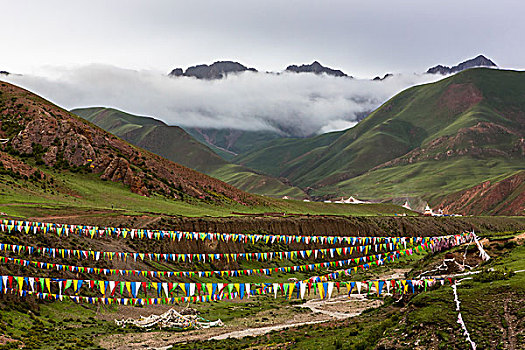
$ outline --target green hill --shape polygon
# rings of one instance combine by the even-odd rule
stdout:
[[[193,127],[183,127],[183,129],[200,142],[207,146],[220,156],[229,161],[230,161],[237,155],[255,149],[266,142],[282,138],[282,136],[276,132],[270,131],[252,131],[232,129],[199,128]]]
[[[273,176],[280,177],[295,178],[294,174],[301,170],[296,168],[304,166],[311,166],[331,143],[338,139],[345,131],[339,131],[320,135],[315,137],[307,138],[283,138],[271,141],[252,151],[243,154],[233,159],[234,162],[258,169]]]
[[[120,138],[28,91],[0,80],[0,179],[0,215],[23,218],[45,218],[63,222],[71,219],[92,220],[98,225],[118,218],[131,225],[130,218],[149,222],[163,216],[230,216],[234,213],[254,214],[261,213],[280,213],[326,215],[374,215],[415,214],[398,206],[387,204],[359,205],[342,205],[275,199],[259,196],[244,192],[224,182],[196,171],[126,142]],[[153,124],[162,125],[157,121],[141,117],[137,118],[118,112],[118,116],[136,121],[133,127],[115,117],[112,125],[116,128],[124,128],[133,134],[138,125],[149,127]],[[232,170],[230,176],[236,176],[237,172]]]
[[[148,117],[135,116],[115,109],[99,107],[74,109],[72,112],[102,128],[135,145],[141,147],[172,161],[181,164],[219,179],[247,192],[271,196],[281,196],[286,195],[292,197],[301,198],[306,194],[298,188],[290,186],[274,178],[256,172],[246,167],[230,163],[222,158],[206,146],[196,140],[180,127],[167,125],[161,121]]]
[[[20,188],[16,193],[20,197],[27,195],[30,203],[46,196],[65,198],[75,201],[80,200],[104,188],[110,192],[106,194],[110,198],[111,189],[105,183],[115,183],[123,186],[124,192],[135,198],[160,196],[168,201],[177,202],[222,205],[244,205],[264,203],[264,199],[242,191],[226,183],[173,162],[140,148],[135,147],[98,127],[25,90],[1,81],[0,90],[0,137],[3,141],[0,145],[0,174],[6,176],[2,178],[2,202],[14,188]],[[90,179],[94,181],[93,185],[96,189],[89,188]],[[85,176],[85,181],[77,180]]]
[[[484,181],[500,179],[525,168],[525,145],[523,140],[525,132],[525,73],[490,69],[470,69],[434,83],[409,88],[392,98],[356,126],[341,133],[336,133],[337,138],[329,143],[311,147],[312,143],[323,136],[293,141],[289,153],[271,143],[235,158],[235,162],[273,175],[287,177],[292,184],[306,188],[311,186],[313,195],[341,195],[358,194],[365,198],[422,197],[435,203],[444,195],[474,186]],[[274,164],[267,161],[275,158]]]

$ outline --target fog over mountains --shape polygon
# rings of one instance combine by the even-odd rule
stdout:
[[[354,125],[361,115],[376,108],[389,97],[410,86],[436,80],[441,77],[430,75],[399,75],[381,82],[367,80],[341,78],[324,75],[288,73],[278,74],[263,74],[247,72],[218,80],[203,80],[183,77],[174,79],[158,72],[129,70],[105,65],[91,65],[69,70],[57,69],[42,76],[6,76],[6,80],[30,90],[68,109],[92,106],[112,107],[132,113],[153,116],[171,125],[211,128],[230,128],[244,130],[267,130],[298,137],[348,128]]]
[[[352,78],[342,71],[326,67],[315,61],[309,65],[290,65],[285,71],[277,73],[263,73],[236,62],[222,61],[209,65],[198,65],[185,70],[175,68],[169,75],[160,72],[131,70],[105,65],[89,65],[73,68],[56,67],[48,69],[40,75],[8,75],[2,78],[28,89],[68,109],[93,106],[114,107],[131,113],[154,116],[168,124],[186,127],[270,131],[286,136],[301,137],[349,128],[389,98],[410,86],[431,82],[443,77],[438,74],[394,74],[387,79],[377,80]]]

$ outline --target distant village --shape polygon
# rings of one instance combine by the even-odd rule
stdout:
[[[407,199],[402,207],[409,210],[421,213],[425,216],[440,217],[451,217],[449,216],[457,217],[461,217],[461,214],[445,214],[442,209],[433,210],[427,203],[425,208],[422,212],[416,209],[412,209]],[[360,200],[352,196],[345,200],[342,196],[340,200],[324,200],[323,203],[347,204],[375,204],[379,202],[376,202]],[[283,196],[282,199],[287,200],[291,199],[287,196]],[[311,202],[311,200],[307,199],[303,199],[303,202]]]

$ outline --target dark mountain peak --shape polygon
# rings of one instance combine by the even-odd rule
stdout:
[[[176,68],[172,70],[169,74],[169,76],[177,77],[182,76],[184,75],[183,70],[182,68]]]
[[[451,67],[440,65],[438,65],[428,69],[426,73],[433,74],[440,74],[444,75],[449,74],[453,74],[470,68],[479,67],[498,67],[494,62],[482,55],[478,55],[478,56],[472,59],[467,60],[455,66]]]
[[[457,66],[451,68],[457,68],[459,72],[460,71],[466,69],[474,67],[497,67],[497,66],[494,62],[482,55],[478,55],[477,57],[466,61],[461,63]]]
[[[231,73],[240,73],[246,71],[258,72],[255,68],[249,68],[237,62],[231,61],[217,61],[210,65],[204,64],[188,67],[183,74],[182,68],[177,68],[173,70],[169,74],[169,76],[174,77],[183,76],[194,77],[198,79],[205,79],[209,80],[216,79],[221,79],[225,77]]]
[[[6,76],[10,74],[9,72],[5,71],[0,71],[0,75],[6,75]]]
[[[371,80],[376,81],[382,81],[393,76],[393,74],[392,73],[389,73],[385,74],[382,78],[379,76],[377,76]]]
[[[349,76],[340,70],[336,70],[326,67],[322,66],[318,61],[314,61],[311,65],[303,65],[299,66],[295,65],[291,65],[286,68],[286,71],[298,73],[304,73],[325,74],[338,77],[347,77]]]
[[[469,60],[471,61],[475,61],[484,63],[487,66],[497,66],[494,62],[483,55],[479,54],[481,55],[479,55],[473,59]]]

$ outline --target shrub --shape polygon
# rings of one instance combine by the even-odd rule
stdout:
[[[502,269],[485,269],[480,273],[473,276],[473,280],[475,281],[484,283],[489,282],[501,280],[507,280],[514,276],[515,272],[511,270],[506,267]]]

